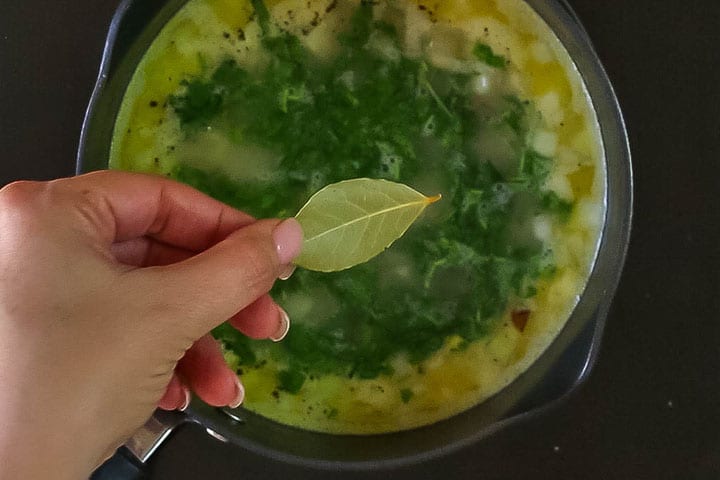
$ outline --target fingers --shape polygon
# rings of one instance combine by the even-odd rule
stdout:
[[[224,406],[228,405],[234,408],[240,405],[244,397],[244,390],[236,374],[227,365],[223,357],[218,343],[209,335],[205,335],[192,346],[178,364],[178,369],[194,392],[205,402],[213,406]]]
[[[163,177],[116,171],[102,171],[53,182],[57,190],[72,192],[78,216],[102,242],[108,245],[148,235],[166,244],[194,251],[204,250],[237,229],[253,222],[253,218],[203,194],[190,187]]]
[[[262,339],[269,338],[274,341],[280,341],[286,336],[290,326],[290,321],[288,315],[280,306],[275,303],[269,295],[264,295],[241,311],[233,316],[229,321],[230,324],[249,337],[256,339]]]
[[[244,396],[244,391],[235,373],[227,366],[218,343],[209,335],[205,335],[190,348],[179,363],[177,369],[183,376],[186,383],[207,403],[217,406],[229,405],[235,408],[240,404]],[[289,327],[289,320],[286,313],[268,295],[264,295],[230,319],[230,323],[251,338],[261,339],[269,338],[279,342],[287,334]],[[190,400],[190,392],[176,372],[167,388],[165,393],[158,406],[164,410],[186,409]]]
[[[245,392],[235,373],[227,366],[218,343],[209,335],[205,335],[188,350],[178,365],[178,369],[192,389],[208,404],[216,406],[230,405],[235,409],[242,401]],[[290,324],[286,313],[268,295],[264,295],[229,320],[231,324],[250,337],[258,339],[269,338],[279,342],[287,334]],[[158,407],[168,410],[177,409],[184,410],[190,401],[189,391],[175,373]]]
[[[176,373],[172,377],[161,400],[158,403],[158,407],[164,410],[177,410],[184,411],[189,405],[191,398],[190,390],[185,386]]]
[[[270,290],[276,278],[299,252],[302,244],[302,231],[296,220],[289,219],[282,222],[275,220],[262,220],[240,229],[213,247],[184,261],[161,267],[154,267],[128,272],[125,278],[129,288],[152,293],[154,295],[137,295],[151,304],[145,306],[150,311],[164,312],[163,316],[171,321],[177,329],[183,322],[187,327],[182,333],[198,338],[245,308]]]

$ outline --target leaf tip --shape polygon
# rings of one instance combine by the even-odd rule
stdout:
[[[426,200],[429,205],[438,201],[442,198],[442,194],[438,194],[430,197],[426,197]]]

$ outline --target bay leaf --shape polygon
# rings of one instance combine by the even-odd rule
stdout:
[[[295,264],[307,269],[326,272],[343,270],[367,261],[382,252],[403,235],[428,205],[440,199],[440,195],[428,197],[403,184],[377,179],[359,178],[328,185],[313,195],[296,216],[303,229],[305,237],[301,254],[295,259]]]

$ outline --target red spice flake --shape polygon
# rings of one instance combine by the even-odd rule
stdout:
[[[511,320],[515,328],[521,333],[525,330],[531,311],[527,309],[522,309],[520,310],[513,310],[511,314]]]

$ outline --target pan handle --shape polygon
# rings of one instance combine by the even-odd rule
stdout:
[[[148,478],[144,471],[144,465],[140,464],[130,451],[125,447],[120,447],[113,456],[100,466],[91,476],[89,480],[145,480]]]
[[[93,473],[91,480],[138,480],[147,478],[144,472],[144,468],[149,459],[180,425],[193,420],[183,413],[157,410],[151,418],[127,441],[125,445],[119,448],[113,456],[103,464]]]

